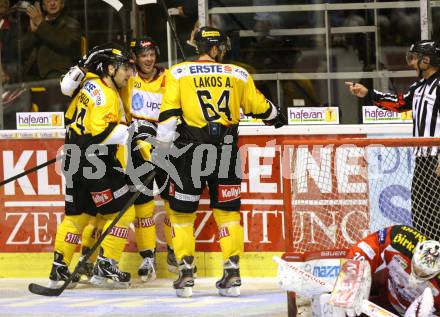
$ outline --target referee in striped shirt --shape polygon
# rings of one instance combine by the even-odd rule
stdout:
[[[407,55],[407,63],[418,72],[419,80],[412,84],[405,94],[384,93],[373,89],[369,89],[358,83],[346,82],[351,93],[358,97],[363,98],[380,108],[396,112],[403,112],[412,110],[413,124],[413,137],[440,137],[440,88],[440,46],[438,42],[429,40],[423,40],[411,45]],[[440,167],[438,163],[438,147],[421,147],[416,150],[416,162],[412,182],[411,192],[413,225],[427,237],[440,241]]]

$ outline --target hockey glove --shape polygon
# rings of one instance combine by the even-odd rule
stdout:
[[[129,128],[129,132],[131,137],[131,156],[141,156],[144,161],[150,161],[151,159],[152,144],[151,143],[156,133],[156,128],[155,124],[148,121],[140,120],[136,120],[131,124]]]
[[[268,126],[273,126],[277,129],[283,126],[288,124],[288,122],[287,118],[278,106],[277,109],[277,115],[274,119],[270,120],[263,120],[263,123]]]
[[[69,72],[63,76],[60,83],[61,91],[64,95],[71,97],[72,97],[73,93],[77,90],[81,82],[85,75],[85,74],[81,68],[77,66],[73,66],[75,67],[70,68]]]
[[[136,142],[136,146],[132,151],[137,149],[140,153],[141,156],[144,161],[151,161],[151,159],[152,145],[149,143],[145,141],[141,140],[137,140]]]
[[[433,313],[434,303],[434,299],[432,291],[430,287],[427,287],[424,291],[422,295],[415,299],[406,311],[404,317],[427,317],[436,316]]]

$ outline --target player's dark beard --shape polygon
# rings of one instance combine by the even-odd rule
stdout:
[[[428,66],[424,69],[421,68],[422,60],[423,59],[419,59],[417,62],[417,70],[418,76],[420,79],[425,77],[423,77],[425,71],[426,71],[432,67],[432,64],[427,64]]]
[[[224,56],[222,51],[218,50],[218,52],[215,57],[212,57],[216,62],[221,63],[223,61],[223,57],[221,56]]]

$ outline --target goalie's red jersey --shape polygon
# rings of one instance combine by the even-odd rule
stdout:
[[[436,310],[438,315],[440,312],[440,275],[426,282],[419,284],[414,288],[410,288],[408,282],[409,275],[411,272],[411,260],[417,243],[428,239],[423,235],[412,227],[396,225],[382,229],[371,234],[362,240],[356,243],[348,252],[347,257],[358,260],[366,260],[371,264],[372,278],[372,295],[375,291],[381,295],[385,295],[389,302],[396,311],[403,314],[409,306],[417,297],[421,295],[426,287],[430,287],[433,292]]]

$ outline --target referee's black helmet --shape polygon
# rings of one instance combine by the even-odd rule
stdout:
[[[433,66],[440,66],[440,46],[438,42],[431,40],[422,40],[411,45],[408,52],[407,57],[407,62],[413,55],[414,57],[413,53],[418,55],[418,59],[420,59],[424,56],[429,56],[431,61],[430,64]]]

